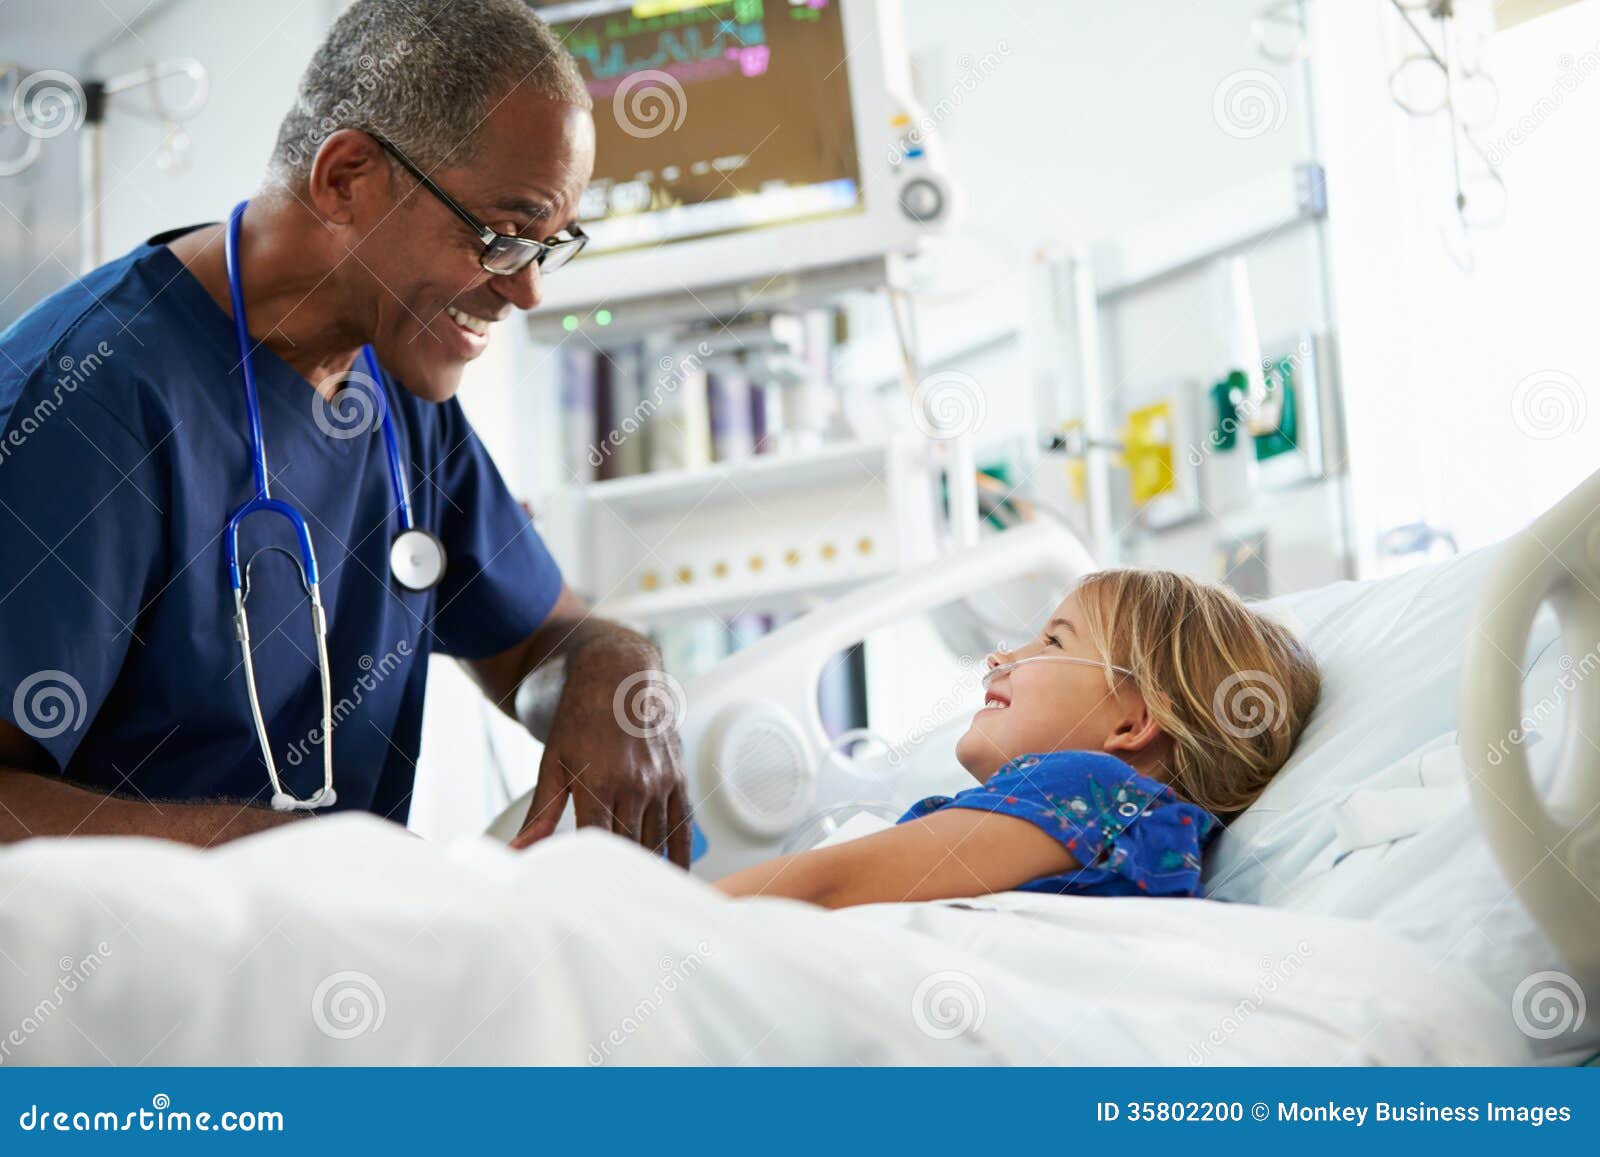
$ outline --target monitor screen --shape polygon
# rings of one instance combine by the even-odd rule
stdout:
[[[595,253],[614,252],[861,211],[862,196],[839,0],[637,0],[588,0],[535,5],[576,58],[593,99],[597,142],[596,170],[578,213]]]

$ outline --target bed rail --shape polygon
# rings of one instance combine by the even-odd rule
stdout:
[[[876,628],[911,618],[954,600],[1024,575],[1052,577],[1064,589],[1095,566],[1085,546],[1071,530],[1054,522],[1042,521],[1007,531],[929,565],[866,585],[779,629],[724,660],[685,686],[679,730],[698,821],[710,848],[696,870],[710,879],[780,853],[785,836],[824,802],[815,799],[818,764],[830,742],[818,712],[817,687],[825,666],[842,650],[862,641]],[[531,801],[531,791],[513,801],[487,829],[490,836],[507,841],[518,831]]]
[[[1568,966],[1586,981],[1600,982],[1600,473],[1596,473],[1530,526],[1503,544],[1479,599],[1466,642],[1459,697],[1461,743],[1474,806],[1493,852],[1514,890]],[[1523,744],[1522,661],[1534,616],[1546,602],[1557,612],[1565,658],[1564,690],[1569,691],[1559,751],[1559,776],[1547,798],[1541,798],[1533,783]]]

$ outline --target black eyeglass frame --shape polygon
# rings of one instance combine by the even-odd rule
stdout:
[[[391,155],[433,195],[469,227],[485,245],[478,262],[485,271],[497,276],[510,276],[521,272],[536,261],[543,272],[547,261],[553,257],[560,258],[547,272],[553,272],[577,256],[590,239],[575,223],[567,228],[570,239],[541,241],[512,234],[501,233],[489,227],[455,200],[397,147],[382,135],[371,130],[363,130]]]

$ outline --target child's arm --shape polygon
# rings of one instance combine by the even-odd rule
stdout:
[[[978,896],[1011,889],[1031,880],[1070,871],[1080,865],[1070,851],[1033,824],[1010,815],[948,807],[925,817],[872,835],[827,848],[776,858],[723,878],[715,886],[731,896],[773,896],[797,899],[831,908],[870,903],[912,901]]]

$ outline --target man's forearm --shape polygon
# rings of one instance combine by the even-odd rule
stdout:
[[[658,669],[660,665],[659,651],[648,639],[619,624],[597,619],[585,623],[581,631],[573,633],[568,646],[540,664],[533,665],[517,686],[511,705],[511,714],[542,742],[546,741],[559,703],[568,683],[574,676],[595,675],[608,703],[612,692],[627,677],[642,671]],[[583,670],[586,664],[593,667],[592,671]]]
[[[580,620],[549,624],[522,656],[519,670],[515,675],[514,684],[544,666],[565,664],[569,667],[575,662],[592,657],[604,662],[620,662],[629,670],[649,669],[658,665],[660,660],[659,650],[646,636],[619,623],[585,613]]]
[[[114,796],[75,786],[53,776],[0,768],[0,844],[38,836],[100,835],[128,835],[160,837],[204,848],[298,819],[304,813],[282,813],[238,802],[206,803],[154,803]]]
[[[535,634],[509,650],[493,657],[473,661],[467,665],[484,692],[504,712],[520,721],[542,741],[563,689],[576,664],[599,665],[620,679],[633,672],[660,666],[659,650],[644,636],[615,622],[594,616],[572,592],[564,589],[545,624]],[[523,694],[517,694],[525,678],[530,683]]]

